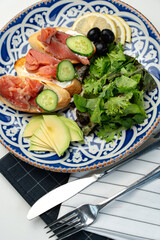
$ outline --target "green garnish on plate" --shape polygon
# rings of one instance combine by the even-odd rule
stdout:
[[[94,56],[91,60],[91,63],[88,75],[84,81],[83,86],[83,91],[81,95],[74,94],[74,102],[78,111],[78,117],[83,118],[83,114],[89,113],[90,121],[85,125],[81,126],[83,131],[87,136],[93,128],[96,128],[97,136],[109,142],[115,138],[115,135],[120,136],[122,131],[129,129],[133,126],[144,122],[147,117],[144,106],[144,101],[143,96],[145,92],[151,91],[156,87],[156,83],[152,77],[135,58],[133,58],[124,54],[124,50],[121,44],[117,45],[111,44],[108,55],[101,57]],[[78,125],[81,125],[80,121]]]

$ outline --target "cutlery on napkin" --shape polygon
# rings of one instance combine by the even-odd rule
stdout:
[[[147,184],[126,195],[119,198],[109,205],[102,209],[96,222],[85,230],[108,237],[114,238],[115,240],[146,239],[159,240],[160,232],[160,179],[157,179]],[[149,152],[136,159],[133,160],[120,167],[115,171],[105,176],[79,193],[62,204],[59,215],[60,216],[87,202],[90,203],[96,204],[113,195],[132,183],[155,168],[160,164],[160,148]],[[82,173],[76,173],[70,177],[69,182],[82,177]]]

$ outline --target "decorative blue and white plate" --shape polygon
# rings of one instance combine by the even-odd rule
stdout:
[[[22,138],[23,131],[27,123],[31,117],[31,114],[26,114],[12,109],[0,102],[0,141],[9,151],[22,160],[30,164],[40,168],[53,171],[66,172],[84,171],[103,167],[118,160],[133,151],[145,141],[157,125],[160,120],[160,60],[160,35],[152,24],[139,12],[132,7],[118,0],[95,1],[89,0],[82,0],[76,1],[70,0],[59,0],[55,1],[49,0],[40,2],[26,9],[10,21],[0,32],[0,76],[6,74],[15,75],[14,64],[16,60],[26,55],[30,47],[28,43],[28,37],[36,31],[40,30],[42,27],[53,26],[58,26],[71,27],[74,21],[80,16],[87,12],[97,12],[115,14],[125,19],[128,23],[132,30],[132,44],[126,44],[126,54],[133,56],[138,56],[138,60],[155,78],[158,88],[145,97],[145,106],[148,117],[143,124],[133,127],[131,130],[123,132],[121,137],[108,144],[98,138],[93,134],[85,138],[85,144],[82,145],[78,143],[72,144],[60,159],[55,153],[45,152],[28,152],[29,144],[27,140]],[[69,110],[65,113],[67,117],[74,119],[75,115],[74,111]]]

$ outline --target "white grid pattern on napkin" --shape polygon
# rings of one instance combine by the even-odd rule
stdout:
[[[160,177],[135,190],[117,199],[101,210],[96,222],[86,229],[87,230],[104,236],[111,237],[117,240],[131,239],[160,240]],[[160,149],[159,147],[143,155],[120,167],[116,171],[105,176],[79,193],[62,204],[60,215],[72,210],[77,207],[85,203],[91,203],[95,204],[100,202],[118,192],[152,170],[160,164]],[[77,173],[70,176],[70,182],[80,177],[85,174]]]

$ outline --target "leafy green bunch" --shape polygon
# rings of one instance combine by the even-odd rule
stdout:
[[[155,82],[148,72],[138,63],[136,59],[130,57],[124,54],[124,50],[121,44],[117,45],[111,44],[109,52],[106,56],[98,57],[94,56],[91,60],[91,64],[89,69],[89,73],[83,84],[83,91],[81,95],[74,94],[74,102],[78,111],[79,111],[82,119],[84,113],[88,112],[90,117],[90,122],[81,129],[87,134],[91,131],[93,126],[96,127],[97,136],[109,142],[113,140],[116,134],[118,138],[123,130],[130,129],[134,125],[143,123],[147,116],[145,112],[143,96],[144,91],[155,89]]]

